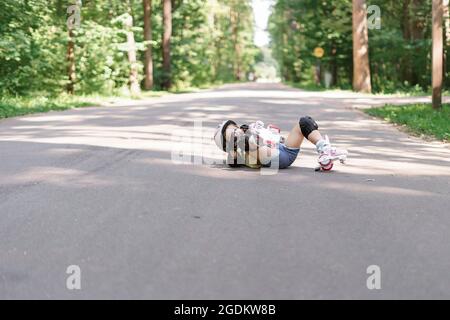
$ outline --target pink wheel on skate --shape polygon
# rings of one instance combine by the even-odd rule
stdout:
[[[331,159],[327,159],[325,155],[321,155],[319,158],[319,164],[322,170],[325,171],[330,171],[333,167],[333,161]]]
[[[331,160],[330,163],[324,166],[322,166],[322,170],[327,171],[328,171],[332,170],[333,166],[333,162]]]

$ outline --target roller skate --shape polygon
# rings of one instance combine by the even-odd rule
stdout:
[[[336,148],[331,146],[328,136],[325,136],[325,141],[323,145],[319,151],[319,156],[318,163],[319,161],[319,166],[315,168],[315,171],[331,171],[334,165],[334,162],[339,160],[343,165],[347,159],[348,154],[347,150],[341,149]]]

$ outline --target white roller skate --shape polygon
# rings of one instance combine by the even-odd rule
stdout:
[[[315,171],[329,171],[333,169],[334,161],[339,160],[343,165],[347,159],[348,154],[347,150],[343,149],[338,149],[331,146],[328,136],[325,136],[325,142],[319,152],[319,156],[318,163],[319,161],[319,166],[315,168]]]

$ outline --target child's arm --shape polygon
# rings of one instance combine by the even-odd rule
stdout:
[[[258,148],[258,151],[260,162],[264,165],[268,164],[273,159],[278,156],[279,152],[278,148],[274,147],[264,146],[262,146]]]

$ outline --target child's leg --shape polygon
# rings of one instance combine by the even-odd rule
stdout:
[[[300,148],[301,145],[304,139],[304,137],[300,129],[300,127],[298,123],[293,127],[293,128],[289,134],[285,142],[285,145],[290,148]]]
[[[290,148],[300,148],[301,145],[304,139],[305,138],[315,145],[318,153],[321,154],[325,149],[330,148],[330,144],[328,139],[324,139],[319,131],[319,127],[315,121],[311,117],[307,116],[301,118],[298,124],[295,125],[288,137],[285,143],[286,146]]]
[[[330,171],[333,167],[333,162],[338,159],[342,162],[346,160],[348,152],[345,150],[332,147],[327,136],[325,140],[319,131],[319,127],[311,117],[302,117],[299,123],[294,126],[287,138],[285,142],[285,147],[299,149],[305,137],[316,146],[317,151],[319,155],[319,161],[320,165],[319,170]]]
[[[286,140],[285,145],[290,148],[300,148],[301,145],[305,137],[304,136],[301,130],[300,125],[298,122],[291,131],[288,136]],[[324,139],[323,138],[321,134],[318,130],[315,130],[310,133],[309,134],[307,139],[315,145],[320,141]]]

